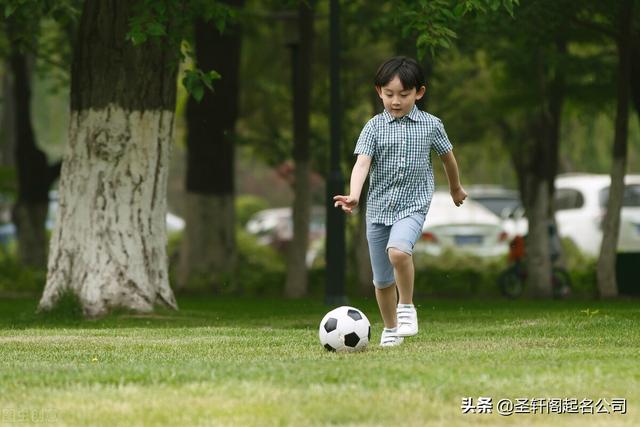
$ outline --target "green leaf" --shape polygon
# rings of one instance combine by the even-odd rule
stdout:
[[[204,95],[204,88],[202,85],[198,85],[198,86],[192,88],[192,89],[191,93],[195,100],[199,102],[201,101]]]
[[[10,17],[15,11],[16,10],[16,6],[13,4],[7,4],[5,7],[4,15],[6,19],[7,18]]]
[[[139,45],[143,43],[147,40],[147,34],[141,31],[133,31],[129,33],[129,37],[131,41],[132,41],[134,45]]]
[[[166,32],[164,26],[158,22],[151,22],[147,27],[147,33],[152,36],[162,36],[166,35]]]

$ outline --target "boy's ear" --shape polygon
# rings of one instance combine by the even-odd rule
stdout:
[[[417,91],[416,94],[416,98],[417,100],[421,99],[424,95],[426,91],[426,86],[422,85]]]
[[[375,86],[376,91],[378,94],[381,99],[382,97],[382,88],[379,86]]]

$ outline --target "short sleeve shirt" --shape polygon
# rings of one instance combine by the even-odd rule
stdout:
[[[385,110],[368,121],[358,139],[354,153],[372,157],[369,189],[367,201],[367,220],[372,223],[391,225],[399,220],[416,213],[427,213],[435,187],[433,170],[430,156],[432,148],[439,155],[445,154],[453,149],[440,119],[415,107],[409,113],[398,120]]]

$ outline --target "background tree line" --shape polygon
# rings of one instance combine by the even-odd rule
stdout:
[[[146,1],[127,2],[3,0],[2,38],[3,72],[3,176],[4,187],[14,181],[20,258],[25,264],[44,267],[48,244],[44,224],[50,189],[60,174],[60,215],[49,246],[47,285],[40,306],[48,308],[67,290],[78,295],[88,315],[99,315],[118,305],[145,311],[160,303],[175,306],[166,263],[166,233],[163,227],[172,140],[184,146],[186,161],[181,211],[187,221],[174,288],[242,291],[242,283],[234,280],[241,265],[238,259],[235,203],[238,156],[252,156],[273,167],[289,162],[295,232],[287,263],[286,295],[294,298],[308,292],[307,269],[304,261],[311,202],[324,203],[323,195],[309,192],[311,172],[326,178],[329,149],[328,1]],[[364,122],[381,108],[371,85],[373,71],[382,60],[397,53],[418,57],[427,70],[429,85],[423,107],[442,118],[457,149],[465,182],[507,182],[520,190],[529,222],[528,261],[535,295],[550,296],[547,224],[553,220],[553,179],[559,171],[584,170],[611,173],[613,182],[598,270],[601,296],[615,296],[614,251],[622,196],[622,175],[628,170],[637,171],[638,122],[631,122],[633,151],[627,149],[630,102],[637,114],[640,104],[640,14],[636,1],[600,2],[407,0],[383,2],[352,1],[342,4],[343,170],[350,171],[353,144]],[[70,94],[69,154],[63,164],[42,149],[51,145],[45,133],[33,132],[41,99],[32,94],[32,81],[46,79]],[[370,285],[362,222],[354,222],[349,268],[357,269],[363,289]]]

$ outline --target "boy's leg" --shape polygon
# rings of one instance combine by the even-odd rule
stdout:
[[[393,269],[386,252],[386,248],[391,227],[380,224],[375,224],[367,223],[367,238],[373,273],[373,281],[375,288],[376,297],[385,328],[382,332],[380,346],[394,346],[402,343],[403,338],[396,336],[396,329],[397,325],[396,314],[397,294]]]
[[[398,301],[397,297],[396,286],[394,285],[385,288],[376,288],[375,291],[376,299],[378,304],[385,328],[390,329],[396,328],[397,324],[396,314],[397,302]]]
[[[396,313],[398,324],[397,334],[400,336],[411,336],[417,334],[418,330],[417,314],[413,302],[414,279],[415,273],[412,255],[415,243],[421,234],[425,216],[421,214],[417,214],[398,221],[392,227],[387,248],[390,261],[394,268],[394,274],[400,297]]]
[[[389,258],[394,268],[394,274],[399,296],[399,304],[413,304],[414,275],[415,275],[413,260],[412,256],[395,248],[391,247],[388,252]]]

